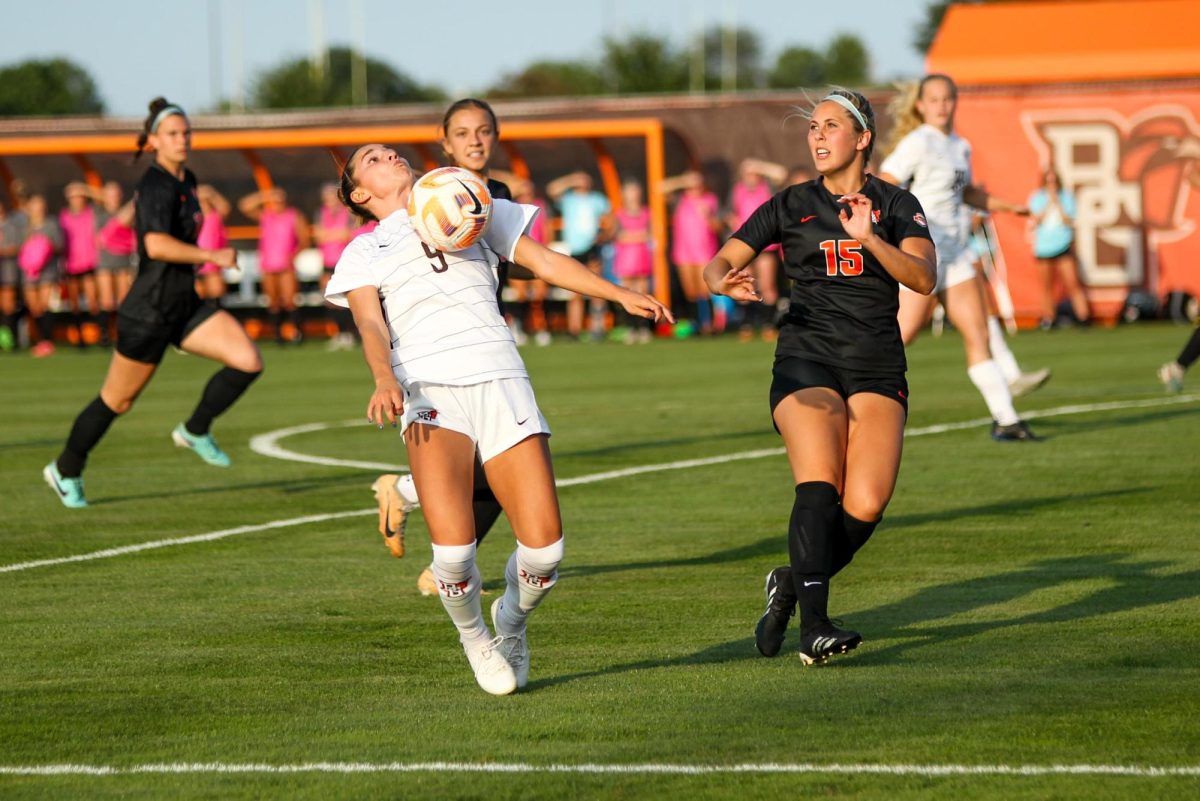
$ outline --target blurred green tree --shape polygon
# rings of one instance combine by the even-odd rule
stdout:
[[[793,46],[782,51],[777,59],[774,67],[768,76],[768,87],[776,89],[791,89],[818,86],[827,83],[825,56],[812,48]]]
[[[528,66],[519,72],[506,74],[499,82],[487,90],[486,95],[497,99],[531,97],[598,95],[608,92],[607,82],[601,70],[593,65],[581,62],[539,61]]]
[[[443,100],[446,94],[438,87],[421,85],[384,62],[368,57],[362,57],[347,47],[333,47],[328,50],[324,64],[318,65],[308,58],[292,59],[266,71],[255,82],[249,106],[270,109],[391,104]],[[354,73],[357,66],[363,79],[357,99]]]
[[[634,34],[623,40],[605,39],[602,66],[603,76],[608,82],[610,90],[616,93],[664,93],[685,91],[688,87],[688,58],[686,54],[675,52],[666,40],[645,34]]]
[[[868,51],[860,39],[850,34],[841,34],[829,44],[825,54],[825,77],[827,82],[848,87],[860,86],[869,83],[871,69]]]
[[[100,97],[95,83],[86,70],[67,59],[56,58],[47,60],[30,60],[0,68],[0,117],[65,115],[70,114],[101,114],[104,110],[104,104]]]

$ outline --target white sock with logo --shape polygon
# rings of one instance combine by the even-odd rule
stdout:
[[[486,641],[492,639],[483,617],[480,600],[481,576],[475,563],[476,544],[471,543],[467,545],[456,546],[432,545],[433,555],[432,569],[443,605],[460,634],[460,640],[464,643]]]
[[[412,474],[408,473],[399,476],[395,483],[395,488],[398,494],[403,498],[405,502],[413,506],[419,506],[419,499]]]
[[[987,324],[989,339],[989,348],[994,360],[999,367],[1006,381],[1011,384],[1021,375],[1021,370],[1014,355],[1008,346],[1000,321],[995,316],[989,316]]]
[[[524,629],[529,615],[557,583],[557,569],[564,555],[564,542],[562,537],[554,543],[541,548],[531,548],[519,543],[508,561],[506,568],[506,588],[500,613],[497,619],[497,628],[507,634],[516,634]]]
[[[989,359],[969,366],[967,371],[970,379],[981,393],[993,419],[1000,425],[1010,425],[1019,421],[1008,385],[1000,368],[994,360]]]

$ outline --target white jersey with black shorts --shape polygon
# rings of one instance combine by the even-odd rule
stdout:
[[[354,238],[340,257],[324,294],[331,304],[348,308],[347,293],[369,285],[377,290],[391,337],[391,368],[405,392],[404,427],[416,422],[461,432],[475,442],[483,462],[532,435],[551,432],[535,401],[525,366],[497,303],[497,266],[502,258],[511,261],[518,241],[538,214],[538,208],[495,198],[488,227],[480,241],[463,251],[443,253],[427,246],[418,238],[405,209],[388,216],[372,231]]]
[[[947,134],[925,123],[905,136],[881,165],[880,171],[894,177],[917,198],[924,210],[937,254],[937,293],[975,277],[975,255],[970,246],[970,216],[964,208],[963,191],[972,183],[970,143],[953,132]]]

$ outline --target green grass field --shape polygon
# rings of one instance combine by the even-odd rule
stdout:
[[[250,450],[251,438],[280,428],[361,419],[370,384],[359,354],[265,347],[266,375],[214,429],[235,466],[218,470],[171,446],[169,430],[189,413],[211,364],[171,354],[132,414],[117,422],[88,465],[89,510],[65,511],[42,483],[40,469],[60,448],[72,418],[97,391],[108,357],[98,352],[0,358],[3,410],[0,438],[0,797],[12,798],[603,798],[1174,799],[1200,796],[1200,394],[1167,397],[1153,372],[1184,343],[1186,328],[1144,324],[1123,329],[1021,334],[1014,345],[1025,367],[1052,366],[1054,380],[1017,407],[1052,414],[1032,421],[1042,444],[992,443],[983,425],[935,433],[934,425],[980,419],[987,413],[965,374],[958,337],[924,338],[910,351],[911,419],[898,490],[878,534],[836,583],[830,609],[866,637],[858,652],[807,670],[793,654],[763,660],[752,647],[766,571],[785,560],[791,484],[784,456],[768,455],[583,482],[559,490],[568,542],[562,581],[530,624],[533,676],[525,692],[497,699],[477,689],[440,603],[415,593],[415,579],[430,557],[424,522],[415,515],[405,560],[391,559],[377,534],[369,485],[378,470],[273,459]],[[559,479],[779,448],[765,408],[772,348],[726,340],[622,345],[564,345],[524,351],[553,439]],[[404,463],[398,434],[358,424],[294,434],[277,443],[296,453],[363,462]],[[503,522],[480,552],[486,586],[496,591],[513,538]],[[81,561],[54,560],[241,527],[237,535]],[[115,769],[109,775],[16,773],[12,769],[68,765]],[[274,521],[358,511],[362,514],[267,528]],[[298,769],[316,763],[357,763],[358,771]],[[484,771],[520,763],[532,768],[516,774]]]

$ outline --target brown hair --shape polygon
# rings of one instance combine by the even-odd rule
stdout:
[[[923,124],[925,120],[915,106],[923,94],[925,87],[933,81],[943,81],[948,85],[953,95],[957,98],[957,88],[952,78],[942,73],[931,73],[916,81],[898,85],[898,92],[887,108],[894,122],[885,146],[885,154],[890,154],[904,137]]]
[[[856,131],[860,132],[869,131],[871,135],[870,141],[864,152],[864,164],[869,162],[875,146],[877,126],[874,111],[869,101],[859,92],[841,87],[833,87],[819,100],[814,101],[809,98],[810,104],[807,110],[801,108],[796,111],[805,118],[810,119],[817,105],[833,94],[849,101],[862,116],[866,123],[865,129],[854,115],[847,112]]]
[[[353,213],[364,221],[377,221],[376,215],[351,199],[352,193],[357,186],[354,176],[354,166],[355,157],[364,145],[354,150],[346,160],[340,173],[337,191],[339,200]]]
[[[159,116],[164,110],[172,107],[177,110],[167,116],[177,115],[187,118],[183,109],[160,96],[151,101],[148,107],[149,113],[144,121],[142,130],[139,134],[137,141],[137,149],[134,156],[134,162],[141,156],[148,141],[148,137],[154,132]]]
[[[445,137],[450,122],[454,114],[463,109],[472,108],[482,110],[489,116],[494,131],[497,137],[499,136],[499,124],[496,115],[491,107],[486,101],[474,98],[463,98],[451,104],[447,109],[443,117],[440,130]]]

